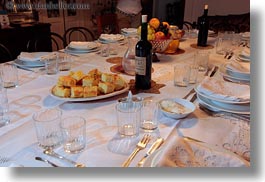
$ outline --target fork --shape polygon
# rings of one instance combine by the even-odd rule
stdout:
[[[129,157],[122,165],[122,167],[127,167],[129,166],[131,162],[139,151],[145,149],[147,145],[151,138],[151,135],[150,134],[146,134],[137,144],[136,147]]]

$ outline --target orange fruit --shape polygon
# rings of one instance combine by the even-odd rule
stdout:
[[[160,23],[159,19],[157,18],[152,18],[151,20],[150,18],[149,25],[155,29],[157,29],[159,27]]]
[[[167,53],[171,54],[175,53],[179,46],[179,40],[172,40],[169,44],[165,51],[165,53]]]

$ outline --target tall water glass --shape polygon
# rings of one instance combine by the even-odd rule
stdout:
[[[8,100],[7,95],[6,88],[3,87],[1,83],[1,76],[0,79],[0,127],[4,126],[10,123],[10,119],[8,114],[9,110]]]

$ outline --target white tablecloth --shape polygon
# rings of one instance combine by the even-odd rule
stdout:
[[[78,154],[65,154],[62,147],[55,149],[55,151],[71,159],[84,163],[89,167],[119,167],[126,160],[139,138],[143,136],[142,131],[139,137],[134,139],[120,140],[117,131],[116,117],[114,108],[118,98],[125,97],[127,93],[114,97],[96,101],[74,103],[60,101],[53,98],[49,95],[51,87],[55,84],[59,75],[65,75],[69,72],[61,72],[56,75],[46,75],[42,73],[35,73],[19,69],[19,87],[12,89],[8,89],[8,96],[10,107],[10,113],[11,123],[4,127],[0,128],[0,157],[6,157],[11,158],[9,162],[1,164],[3,166],[23,166],[28,167],[37,166],[50,167],[47,164],[34,160],[35,156],[40,156],[48,159],[62,166],[71,167],[69,163],[60,161],[42,154],[42,149],[38,146],[32,118],[32,114],[42,108],[48,108],[57,107],[63,111],[63,117],[74,115],[78,115],[84,117],[87,122],[87,143],[85,151]],[[179,120],[170,119],[163,116],[161,118],[158,132],[153,134],[155,137],[159,135],[165,139],[167,139],[171,132],[177,129],[184,134],[232,150],[233,146],[228,141],[224,132],[234,134],[232,144],[238,145],[237,137],[241,135],[236,128],[241,126],[241,121],[236,121],[232,118],[213,118],[207,115],[197,108],[195,112],[187,118]],[[158,55],[161,61],[157,63],[153,63],[154,72],[151,78],[158,83],[163,83],[167,85],[160,89],[161,94],[153,94],[141,93],[137,95],[144,97],[153,96],[153,100],[159,100],[163,98],[177,97],[181,98],[196,85],[191,85],[187,87],[177,87],[173,85],[173,64],[180,62],[192,62],[192,56],[196,49],[190,47],[190,43],[195,43],[197,39],[183,40],[180,44],[180,48],[186,51],[184,54],[174,55]],[[74,56],[73,71],[80,70],[86,72],[91,69],[96,68],[104,72],[110,72],[110,68],[113,64],[106,62],[106,58],[94,53],[91,53],[78,56]],[[215,49],[210,49],[211,54],[209,62],[210,66],[215,65],[219,65],[226,61],[223,56],[215,54]],[[241,137],[246,147],[245,151],[249,150],[250,143],[249,138],[249,124],[244,131],[245,138]],[[143,156],[147,149],[145,149],[137,155],[131,166],[136,166],[137,161]],[[118,55],[113,56],[123,56],[126,50],[126,46],[120,45],[118,48]],[[133,76],[122,75],[127,80],[134,79]],[[198,80],[201,81],[205,76],[200,72]],[[211,39],[208,41],[213,44],[215,40]],[[220,77],[218,73],[214,76]],[[236,124],[231,126],[231,122]],[[152,144],[150,143],[147,148]]]

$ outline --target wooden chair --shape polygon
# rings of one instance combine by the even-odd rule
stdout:
[[[120,33],[120,32],[117,20],[117,15],[115,14],[104,14],[106,15],[97,16],[97,21],[98,35],[103,34],[101,33],[110,34],[115,34]]]
[[[38,39],[34,39],[34,38],[28,41],[27,46],[27,51],[30,52],[34,52],[47,51],[47,48],[42,46],[44,45],[44,42],[48,42],[51,44],[52,48],[53,49],[48,51],[57,51],[66,47],[66,42],[64,38],[60,35],[54,32],[50,32],[50,34],[46,36],[39,37]]]
[[[11,53],[7,47],[2,44],[0,44],[0,63],[2,63],[13,60],[13,57]]]
[[[84,27],[72,27],[68,29],[67,29],[65,33],[64,32],[64,37],[63,37],[65,41],[65,42],[67,45],[72,41],[94,41],[95,39],[95,37],[93,33],[88,29]]]

